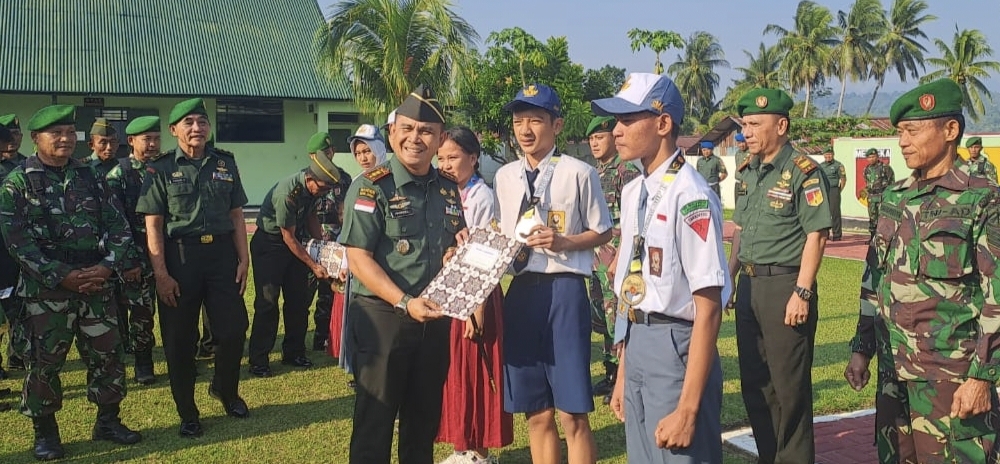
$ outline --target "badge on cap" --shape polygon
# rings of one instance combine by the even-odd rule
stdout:
[[[767,107],[768,103],[768,98],[763,95],[759,95],[761,96],[756,97],[755,103],[758,107],[759,108],[763,108]]]
[[[650,106],[655,109],[662,114],[663,110],[663,103],[659,100],[655,100],[651,101]]]
[[[919,97],[919,103],[921,107],[924,111],[929,111],[933,110],[936,104],[935,98],[933,94],[924,94]]]
[[[528,86],[523,90],[523,94],[528,97],[532,97],[538,94],[538,90],[536,86],[533,84]]]
[[[622,86],[619,91],[620,92],[624,91],[630,87],[630,83],[631,77],[630,75],[626,80]]]
[[[406,239],[400,239],[396,245],[396,250],[399,254],[403,255],[407,255],[411,250],[411,246],[410,242]]]

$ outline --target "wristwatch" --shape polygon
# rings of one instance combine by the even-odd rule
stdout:
[[[807,301],[811,300],[814,294],[811,290],[798,286],[794,286],[794,292],[804,300]]]
[[[394,309],[397,315],[404,317],[408,316],[408,312],[407,307],[408,303],[412,298],[409,294],[404,294],[400,301],[394,305]]]

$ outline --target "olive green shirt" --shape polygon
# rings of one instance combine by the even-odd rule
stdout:
[[[743,163],[750,154],[746,151],[737,151],[735,155],[735,162],[736,172],[734,175],[735,180],[739,181],[743,179],[742,172],[738,169]]]
[[[235,230],[229,215],[231,210],[242,207],[248,202],[234,158],[213,149],[207,149],[203,158],[195,161],[187,158],[180,149],[164,153],[149,163],[136,211],[141,214],[165,216],[166,238],[191,237],[210,234],[217,235],[230,233]]]
[[[790,144],[786,144],[770,163],[762,163],[759,157],[755,158],[743,173],[743,182],[746,186],[746,195],[739,197],[734,214],[734,221],[740,228],[739,260],[746,264],[796,266],[800,265],[807,234],[829,228],[832,224],[831,212],[827,204],[828,187],[819,167],[813,160],[794,151]]]
[[[282,227],[287,230],[295,226],[297,234],[303,234],[308,213],[313,212],[316,198],[312,196],[305,185],[306,171],[302,170],[283,180],[274,185],[267,193],[260,207],[256,222],[258,229],[273,235],[280,235]]]
[[[727,173],[725,166],[721,159],[717,156],[713,154],[707,157],[699,155],[697,163],[697,170],[705,179],[710,185],[717,185],[720,181],[720,176]]]
[[[455,234],[466,226],[458,187],[453,181],[439,174],[433,166],[427,176],[415,177],[394,157],[359,177],[352,183],[345,200],[344,224],[338,241],[348,247],[359,248],[373,253],[373,258],[395,284],[406,294],[416,296],[426,287],[443,266],[442,260],[445,250],[456,243]],[[356,278],[353,292],[367,296],[376,295]]]
[[[840,188],[840,183],[843,179],[846,183],[846,169],[844,165],[838,161],[834,160],[830,162],[825,161],[820,164],[823,174],[827,181],[829,188]]]
[[[100,176],[104,177],[118,164],[117,159],[114,157],[107,161],[102,161],[95,152],[83,159],[84,164],[88,164],[96,170]]]

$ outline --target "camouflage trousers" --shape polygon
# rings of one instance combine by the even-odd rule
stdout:
[[[946,381],[900,381],[893,379],[884,379],[880,372],[876,402],[876,441],[880,463],[919,464],[947,463],[994,464],[1000,460],[1000,451],[998,447],[996,427],[1000,420],[996,390],[990,388],[992,411],[966,419],[950,418],[950,410],[954,393],[961,384],[962,380]]]
[[[609,268],[615,265],[614,258],[621,239],[615,235],[610,242],[598,248],[595,253],[594,270],[589,281],[589,294],[592,310],[592,330],[603,336],[602,353],[605,367],[610,368],[608,364],[618,365],[618,360],[612,351],[614,336],[616,312],[618,300],[613,290],[613,279]]]
[[[118,316],[119,330],[125,352],[144,352],[152,349],[155,345],[154,326],[155,304],[155,280],[151,273],[143,276],[137,283],[117,282],[115,292],[119,310]]]
[[[0,304],[2,311],[0,311],[8,324],[9,329],[7,334],[8,344],[7,354],[8,358],[14,357],[23,358],[27,347],[27,341],[25,337],[23,320],[24,314],[23,300],[17,296],[13,295],[8,298],[3,300]]]
[[[115,304],[111,291],[100,294],[65,300],[46,300],[26,298],[24,328],[29,342],[25,358],[28,372],[24,382],[20,410],[22,414],[33,417],[52,414],[62,408],[63,390],[59,375],[64,365],[71,344],[74,340],[88,371],[87,399],[94,404],[116,404],[121,402],[126,393],[125,373],[118,330]]]
[[[867,206],[869,221],[869,233],[870,237],[874,237],[878,220],[879,208],[881,201],[879,194],[874,200],[870,196],[868,200]]]

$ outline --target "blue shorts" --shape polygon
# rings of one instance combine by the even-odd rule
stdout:
[[[567,413],[588,413],[594,411],[590,367],[591,348],[590,343],[590,305],[583,276],[568,274],[542,274],[529,273],[514,277],[504,301],[504,409],[509,413],[533,412],[554,408]]]

